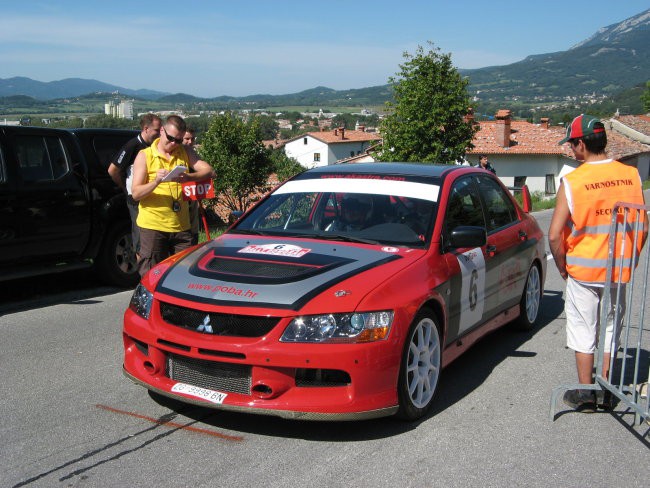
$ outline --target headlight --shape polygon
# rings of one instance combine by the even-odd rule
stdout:
[[[286,328],[280,340],[284,342],[343,342],[354,343],[375,341],[385,339],[388,335],[393,319],[393,311],[338,314],[330,314],[300,317],[294,318]]]
[[[130,301],[129,308],[134,312],[147,320],[149,317],[153,300],[153,294],[146,289],[142,284],[139,284],[134,291]]]

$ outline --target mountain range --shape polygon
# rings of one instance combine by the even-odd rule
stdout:
[[[476,99],[486,102],[498,102],[506,100],[517,100],[541,103],[589,94],[612,95],[650,81],[650,9],[619,23],[602,28],[591,37],[565,51],[527,56],[524,60],[508,65],[458,71],[469,79],[469,91]],[[223,96],[207,99],[181,93],[172,94],[143,89],[135,90],[88,79],[72,78],[49,82],[40,82],[24,77],[0,79],[0,105],[10,105],[13,96],[25,103],[25,96],[41,101],[75,97],[91,94],[116,92],[135,98],[170,103],[203,103],[229,105],[253,102],[260,106],[300,105],[331,106],[381,104],[392,97],[389,85],[346,90],[335,90],[325,87],[318,87],[292,94],[280,95],[253,95],[242,97]]]

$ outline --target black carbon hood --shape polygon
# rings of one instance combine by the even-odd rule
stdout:
[[[400,258],[393,248],[371,249],[335,243],[276,238],[229,237],[211,242],[185,257],[168,270],[157,286],[157,291],[186,300],[205,303],[297,309],[324,290],[345,279],[361,272]]]

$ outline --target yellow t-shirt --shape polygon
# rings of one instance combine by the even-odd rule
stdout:
[[[178,232],[190,230],[190,223],[188,202],[182,199],[182,184],[175,182],[161,182],[152,193],[140,201],[137,221],[137,225],[142,228],[167,232]],[[189,168],[189,159],[185,150],[182,146],[177,146],[172,153],[170,161],[157,150],[159,139],[156,139],[149,147],[143,150],[146,156],[147,174],[147,182],[155,180],[158,169],[166,169],[170,171],[175,167],[181,165]],[[174,201],[181,207],[177,213],[173,211]]]

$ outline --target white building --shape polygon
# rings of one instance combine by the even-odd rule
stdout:
[[[362,154],[376,141],[381,138],[375,133],[368,133],[363,130],[356,131],[339,128],[330,131],[313,132],[292,138],[284,144],[286,156],[296,159],[303,167],[308,168],[331,165],[338,161]]]
[[[116,118],[133,119],[133,101],[130,100],[122,101],[115,99],[105,104],[105,114]]]

